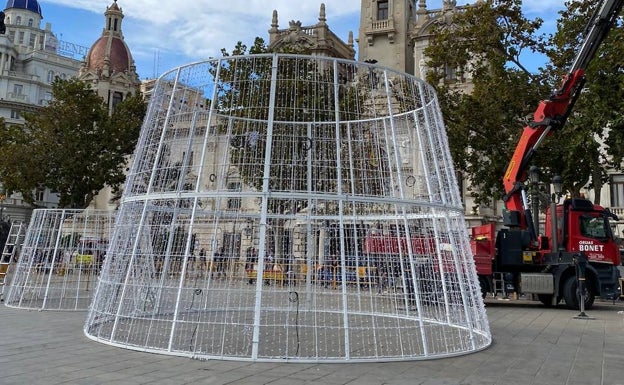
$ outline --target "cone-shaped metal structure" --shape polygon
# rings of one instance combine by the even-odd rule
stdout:
[[[10,284],[7,297],[5,302],[7,306],[27,309],[50,310],[87,310],[92,299],[114,222],[114,212],[102,210],[46,209],[35,209],[33,213],[19,254],[19,258]]]
[[[87,336],[105,343],[139,350],[194,357],[251,360],[336,361],[422,359],[463,354],[488,347],[491,337],[472,259],[460,197],[441,116],[433,88],[413,77],[370,65],[327,58],[275,54],[222,58],[180,67],[162,76],[156,83],[128,179],[102,275],[85,328]]]

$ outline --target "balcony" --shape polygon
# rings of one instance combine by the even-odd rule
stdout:
[[[28,95],[19,93],[10,92],[5,96],[7,96],[7,100],[10,101],[21,103],[30,103]]]
[[[367,38],[367,43],[372,46],[374,41],[374,36],[378,35],[382,35],[386,34],[388,38],[390,44],[394,43],[394,36],[396,31],[393,19],[386,19],[382,20],[378,20],[372,21],[369,27],[365,30],[365,34]]]
[[[624,207],[610,207],[611,212],[617,215],[620,219],[620,220],[624,220]]]

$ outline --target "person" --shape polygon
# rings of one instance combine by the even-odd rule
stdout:
[[[377,287],[377,294],[382,294],[383,292],[386,288],[388,284],[388,275],[386,271],[385,270],[378,274],[377,275],[378,280]]]
[[[332,276],[331,267],[330,265],[321,265],[319,268],[318,272],[318,276],[322,287],[329,287],[332,280]]]
[[[198,257],[199,261],[200,275],[200,277],[203,277],[204,272],[206,265],[206,258],[205,249],[201,248],[203,249],[200,249]]]
[[[225,278],[226,277],[225,266],[224,259],[225,261],[225,256],[222,248],[220,250],[216,252],[214,256],[216,273],[217,278],[223,277]]]
[[[265,256],[264,263],[264,272],[265,276],[269,277],[274,273],[272,273],[274,269],[274,259],[272,253],[268,252]],[[264,282],[266,285],[270,285],[270,278],[265,278]]]
[[[257,253],[254,248],[250,247],[247,249],[246,256],[246,264],[245,268],[248,273],[248,277],[250,277],[248,281],[248,284],[253,284],[254,280],[251,276],[250,272],[254,270],[255,270],[255,264],[257,263],[258,257]]]

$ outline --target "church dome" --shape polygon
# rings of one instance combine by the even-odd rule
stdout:
[[[135,71],[132,55],[124,40],[121,25],[123,17],[123,13],[121,9],[117,4],[117,0],[114,0],[113,4],[107,8],[105,13],[106,19],[106,23],[102,35],[91,47],[85,61],[84,71],[89,72],[94,72],[106,77],[111,76],[115,73],[131,72]]]
[[[107,64],[111,72],[123,72],[130,69],[132,59],[128,47],[122,39],[117,37],[108,35],[100,37],[92,46],[87,58],[88,68],[91,70],[99,71],[103,70],[106,64]],[[108,63],[106,62],[108,58]]]
[[[28,10],[38,14],[39,16],[43,17],[42,15],[41,8],[37,0],[8,0],[6,5],[5,10],[12,8]]]

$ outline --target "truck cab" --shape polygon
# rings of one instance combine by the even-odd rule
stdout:
[[[589,262],[605,263],[617,266],[621,264],[619,249],[610,224],[610,220],[617,220],[617,216],[601,206],[593,204],[588,200],[580,198],[565,199],[563,204],[557,206],[557,232],[558,248],[552,246],[552,236],[549,240],[549,249],[554,251],[562,249],[573,253],[578,252],[584,253]],[[546,212],[546,219],[545,234],[552,234],[553,222],[550,217],[550,212]]]

